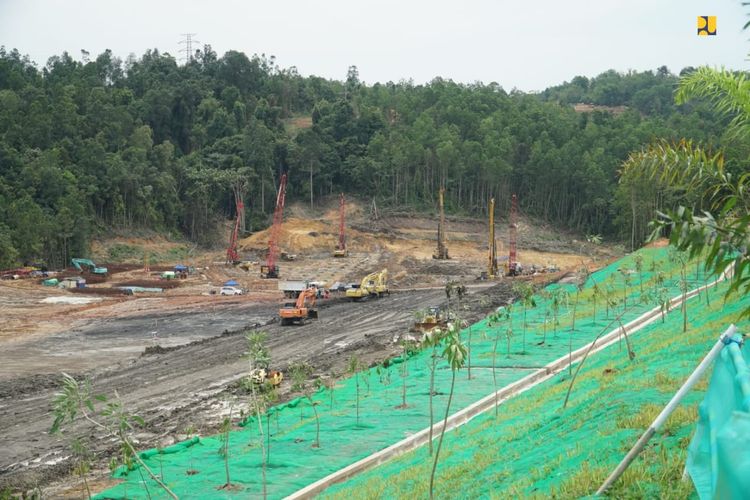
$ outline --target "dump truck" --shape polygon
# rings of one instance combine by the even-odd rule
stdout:
[[[315,306],[318,291],[316,287],[310,287],[301,293],[295,303],[286,303],[283,308],[279,310],[279,315],[282,325],[286,326],[294,323],[305,324],[308,319],[318,319],[318,312]],[[308,307],[307,303],[308,299],[310,303]]]
[[[390,293],[387,283],[388,273],[387,269],[380,270],[382,271],[372,273],[364,277],[359,285],[355,285],[346,291],[346,297],[353,301],[371,297],[382,297],[382,296]]]
[[[310,287],[310,280],[286,280],[282,281],[279,281],[277,285],[279,291],[283,292],[285,298],[289,298],[291,299],[296,298],[303,292]]]

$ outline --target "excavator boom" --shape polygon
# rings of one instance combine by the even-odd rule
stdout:
[[[279,310],[279,314],[282,325],[288,325],[294,323],[303,323],[308,319],[318,319],[318,312],[315,306],[318,291],[316,287],[311,287],[301,292],[295,303],[291,306],[285,307]],[[308,299],[311,302],[307,304]]]
[[[351,300],[355,300],[362,299],[366,297],[382,297],[383,295],[390,294],[387,282],[388,276],[388,269],[383,269],[383,270],[369,274],[363,278],[359,286],[360,287],[350,289],[346,291],[346,296]]]

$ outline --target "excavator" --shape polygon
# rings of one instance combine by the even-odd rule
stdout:
[[[295,303],[287,303],[283,308],[279,310],[279,315],[281,319],[281,325],[286,326],[294,323],[305,324],[307,319],[318,319],[318,310],[314,308],[318,291],[316,287],[311,287],[301,292]],[[309,306],[307,304],[307,299],[311,300]]]
[[[72,265],[80,272],[84,272],[84,268],[90,272],[94,274],[101,275],[105,275],[108,273],[108,269],[105,267],[97,267],[93,261],[88,259],[75,258],[71,260]]]
[[[388,269],[383,269],[383,270],[369,274],[363,278],[359,286],[350,289],[346,291],[346,297],[353,301],[369,297],[380,297],[390,293],[387,283],[388,275]]]

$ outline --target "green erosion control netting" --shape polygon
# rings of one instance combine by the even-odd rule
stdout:
[[[509,354],[506,341],[507,321],[491,327],[484,320],[463,331],[463,339],[468,344],[471,335],[471,380],[466,369],[461,369],[451,409],[452,414],[494,391],[492,362],[495,341],[498,337],[495,367],[498,388],[520,379],[548,363],[589,342],[620,313],[623,324],[658,305],[658,294],[679,295],[681,264],[667,248],[650,248],[641,250],[593,274],[582,287],[576,304],[577,287],[571,284],[553,285],[537,296],[537,305],[526,312],[526,336],[523,335],[523,309],[514,305]],[[314,448],[316,424],[310,404],[303,398],[272,408],[270,422],[270,455],[267,474],[268,496],[280,498],[429,426],[429,387],[431,351],[422,351],[411,356],[405,364],[397,359],[378,369],[371,369],[339,382],[332,394],[324,389],[315,394],[320,421],[320,448]],[[181,444],[158,453],[152,450],[143,454],[145,462],[155,471],[163,471],[164,481],[182,498],[247,498],[261,493],[261,456],[257,423],[250,422],[247,426],[231,433],[229,457],[231,479],[240,488],[234,491],[216,490],[225,482],[223,457],[218,453],[221,443],[218,436],[202,438],[190,447]],[[153,499],[166,497],[146,475],[135,470],[118,474],[124,482],[100,494],[99,498],[147,498],[146,486]],[[442,358],[436,370],[434,412],[436,420],[444,413],[452,373]],[[690,289],[701,285],[709,279],[691,262],[686,269]],[[404,366],[406,370],[406,408],[401,407]],[[357,382],[360,395],[359,422],[355,415]],[[719,302],[719,295],[712,291],[712,302]],[[198,474],[185,474],[190,469],[198,470]],[[575,331],[571,328],[575,309]],[[703,296],[690,302],[704,302]],[[605,298],[611,303],[607,312]],[[553,304],[559,304],[556,315]]]
[[[687,468],[700,498],[705,499],[713,498],[734,499],[746,498],[750,492],[750,374],[747,367],[750,360],[750,348],[729,342],[723,349],[716,361],[706,397],[699,407],[699,420],[695,436],[690,443],[687,464]]]
[[[691,301],[688,333],[682,333],[682,318],[678,312],[667,315],[665,324],[658,321],[630,336],[637,357],[630,362],[625,350],[614,344],[587,360],[578,377],[567,409],[562,408],[569,381],[566,373],[559,374],[500,406],[498,418],[490,411],[446,435],[436,481],[436,498],[579,498],[593,494],[655,418],[730,323],[736,322],[739,312],[750,305],[750,296],[726,304],[712,296],[710,306],[703,301]],[[707,387],[707,376],[688,395],[610,492],[611,498],[687,498],[695,495],[691,482],[681,480],[689,441],[698,420],[698,405]],[[431,461],[426,448],[422,447],[328,489],[323,496],[338,499],[365,498],[427,498]],[[745,446],[744,454],[735,454],[735,470],[744,470],[744,483],[735,479],[734,486],[746,484],[750,447]],[[739,332],[747,332],[750,326],[746,320],[736,324]],[[721,285],[716,297],[727,288]],[[744,446],[748,438],[747,433],[740,444]]]

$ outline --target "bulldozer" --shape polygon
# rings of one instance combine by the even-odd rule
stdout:
[[[294,323],[305,324],[308,319],[318,319],[318,311],[314,308],[318,291],[316,287],[311,287],[301,292],[295,303],[286,303],[284,307],[279,310],[279,316],[281,320],[281,325],[286,326]],[[307,299],[311,300],[309,306],[307,304]]]
[[[346,297],[353,301],[371,297],[382,297],[382,296],[390,293],[387,283],[388,275],[388,269],[383,269],[383,270],[369,274],[362,279],[360,285],[346,291]]]

